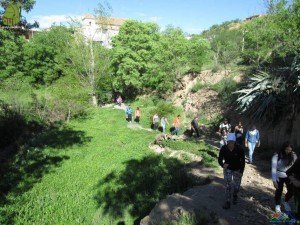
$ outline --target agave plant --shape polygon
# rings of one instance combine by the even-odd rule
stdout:
[[[296,54],[290,67],[273,70],[269,72],[261,71],[254,75],[250,78],[246,87],[236,92],[239,96],[237,100],[237,109],[241,111],[244,114],[255,120],[261,120],[263,119],[268,122],[280,121],[282,118],[286,118],[290,120],[294,119],[300,108],[300,59],[299,54]]]

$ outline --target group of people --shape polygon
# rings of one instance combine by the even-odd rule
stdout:
[[[255,147],[259,147],[260,141],[259,131],[253,125],[249,131],[248,130],[244,136],[244,131],[241,121],[233,129],[228,122],[229,121],[225,120],[219,127],[219,131],[222,135],[222,140],[218,160],[219,165],[223,168],[224,178],[226,185],[225,196],[226,200],[223,206],[224,209],[229,209],[232,203],[233,205],[237,204],[238,199],[238,195],[245,166],[245,147],[248,148],[249,154],[249,163],[253,163],[253,155]],[[274,195],[275,207],[275,212],[281,212],[281,198],[283,191],[284,184],[286,185],[287,191],[282,204],[285,212],[291,212],[291,208],[288,202],[294,195],[296,210],[295,218],[300,219],[300,158],[298,158],[291,143],[287,141],[282,146],[280,150],[272,156],[271,171],[273,184],[276,190]],[[245,145],[243,146],[243,140],[245,141]]]
[[[253,164],[253,155],[255,148],[260,146],[260,133],[253,124],[245,134],[242,123],[240,122],[233,128],[226,118],[220,125],[218,132],[221,135],[220,148],[218,159],[218,163],[223,169],[224,178],[226,185],[225,195],[226,199],[223,208],[225,209],[229,209],[232,203],[234,206],[238,201],[238,195],[245,166],[245,156],[246,158],[245,149],[248,149],[248,163]],[[300,219],[300,160],[294,151],[293,145],[289,142],[285,142],[280,150],[273,155],[271,166],[272,181],[275,188],[275,195],[274,199],[276,212],[281,212],[281,198],[283,191],[284,184],[286,185],[287,191],[282,204],[286,212],[290,212],[291,208],[288,202],[294,195],[296,210],[296,218]],[[152,128],[155,130],[159,129],[159,124],[165,139],[166,128],[169,123],[165,116],[159,118],[159,114],[155,113],[152,118]],[[191,122],[191,136],[195,133],[198,138],[200,135],[199,118],[195,117]],[[171,130],[171,135],[178,135],[180,127],[180,114],[173,119],[173,126]],[[129,104],[125,111],[127,121],[131,124],[133,117],[133,110]],[[141,116],[141,111],[139,107],[137,107],[134,113],[134,119],[139,124]],[[119,98],[118,104],[122,104],[122,102]]]
[[[230,137],[234,136],[235,138],[236,143],[240,145],[242,147],[244,142],[246,148],[248,148],[248,153],[249,161],[248,161],[251,165],[253,162],[253,156],[255,148],[260,146],[260,134],[255,125],[252,125],[250,129],[244,135],[244,129],[241,121],[235,127],[233,127],[231,125],[226,118],[221,124],[220,124],[218,133],[221,135],[220,145],[220,149],[222,146],[226,145],[228,141],[228,137],[230,136]]]
[[[161,118],[160,119],[158,115],[156,112],[152,118],[152,126],[153,130],[158,130],[160,126],[163,134],[165,134],[167,125],[169,125],[168,119],[164,116]],[[180,115],[178,115],[174,118],[171,130],[171,134],[174,135],[179,135],[180,126],[181,122],[180,119]],[[125,110],[125,114],[126,120],[130,123],[132,122],[133,118],[133,110],[130,105],[128,105]],[[139,124],[141,116],[141,111],[139,107],[138,106],[134,112],[134,121]]]

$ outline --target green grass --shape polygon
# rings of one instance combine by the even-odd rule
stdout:
[[[219,152],[207,144],[203,141],[193,140],[187,140],[185,141],[164,141],[164,145],[174,150],[181,150],[192,153],[196,155],[200,156],[203,158],[203,162],[205,166],[216,168],[218,167],[217,157],[218,153]]]
[[[139,130],[128,130],[123,111],[108,109],[94,109],[89,112],[87,118],[73,121],[67,126],[58,127],[47,130],[41,135],[35,137],[28,146],[25,146],[19,155],[15,156],[15,160],[10,169],[0,182],[0,187],[6,190],[0,196],[0,224],[31,225],[47,225],[86,224],[105,225],[121,223],[128,225],[137,223],[141,218],[148,214],[157,202],[168,194],[185,191],[189,185],[181,173],[182,163],[178,160],[155,155],[148,148],[149,143],[153,141],[156,133]]]
[[[197,81],[195,85],[191,88],[191,92],[194,93],[195,93],[204,88],[208,86],[207,85],[202,83],[199,81]]]

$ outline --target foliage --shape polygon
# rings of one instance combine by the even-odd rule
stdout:
[[[194,93],[195,93],[204,88],[205,86],[206,88],[206,85],[199,81],[197,81],[195,85],[191,88],[191,92]]]
[[[158,26],[153,23],[145,23],[134,21],[126,21],[121,27],[118,35],[113,40],[113,47],[112,70],[114,78],[113,85],[114,89],[125,94],[127,96],[133,96],[141,92],[143,88],[149,86],[149,79],[151,79],[151,74],[149,74],[149,68],[151,63],[151,59],[155,53],[153,50],[155,42],[159,41]]]
[[[235,81],[230,77],[226,77],[222,79],[222,80],[215,84],[210,86],[210,90],[211,89],[215,91],[219,93],[218,94],[222,99],[224,103],[224,104],[231,103],[232,98],[234,97],[233,94],[237,89],[237,82]]]
[[[300,97],[299,84],[299,50],[300,42],[298,29],[299,23],[300,1],[294,0],[289,3],[279,0],[272,3],[269,14],[264,17],[254,20],[245,27],[246,31],[245,36],[245,51],[243,55],[244,61],[249,64],[255,66],[258,72],[254,72],[254,75],[246,82],[246,87],[237,92],[239,95],[237,102],[239,104],[238,109],[250,116],[253,119],[258,119],[263,120],[269,123],[278,122],[285,118],[289,122],[288,131],[291,132],[293,127],[293,122],[299,110],[299,101]]]
[[[128,130],[126,120],[121,120],[123,112],[117,110],[107,109],[96,110],[92,109],[87,120],[72,120],[68,126],[56,126],[45,129],[43,133],[36,135],[23,149],[22,154],[16,155],[8,173],[0,181],[1,188],[7,188],[4,197],[7,201],[0,201],[0,224],[31,224],[35,223],[44,224],[115,224],[122,221],[127,224],[133,224],[147,214],[154,206],[158,200],[174,192],[183,192],[188,185],[181,171],[182,163],[175,159],[169,159],[154,155],[149,150],[148,145],[156,137],[154,133],[141,130]]]
[[[0,32],[0,53],[1,51],[0,58],[0,81],[3,82],[3,80],[13,75],[18,73],[20,75],[24,74],[23,73],[23,68],[24,64],[23,59],[23,45],[25,44],[25,40],[24,39],[13,34],[13,33],[6,30],[1,29]]]
[[[242,45],[243,37],[241,29],[239,29],[239,25],[240,21],[238,19],[233,21],[229,21],[225,22],[220,25],[216,25],[212,26],[209,30],[202,32],[202,36],[208,40],[209,40],[213,54],[214,65],[219,65],[219,64],[223,65],[226,69],[230,63],[238,61],[240,54],[241,49],[242,51]]]
[[[173,150],[181,150],[195,154],[202,157],[203,158],[203,162],[205,166],[217,168],[218,167],[217,158],[218,153],[217,152],[213,147],[209,146],[206,142],[202,141],[194,140],[188,140],[184,141],[164,141],[163,144]]]
[[[158,25],[151,23],[143,23],[135,21],[127,21],[121,28],[119,34],[113,41],[113,54],[112,67],[114,78],[114,87],[117,91],[122,92],[130,96],[134,96],[140,93],[146,93],[150,91],[155,91],[158,95],[162,96],[166,93],[171,93],[177,80],[185,74],[189,72],[200,72],[201,68],[207,57],[209,45],[205,40],[198,36],[194,36],[189,40],[185,37],[182,30],[178,28],[169,27],[162,33],[158,33]]]
[[[36,0],[14,0],[14,2],[18,2],[22,4],[22,8],[27,12],[31,11],[36,2]],[[0,3],[0,4],[3,8],[7,8],[5,7],[12,1],[10,0],[1,0]]]
[[[72,36],[71,30],[61,26],[56,27],[52,27],[49,31],[42,31],[36,34],[31,40],[24,45],[24,69],[26,76],[30,77],[33,83],[39,85],[49,85],[60,77],[64,75],[65,62],[67,58],[67,54]]]

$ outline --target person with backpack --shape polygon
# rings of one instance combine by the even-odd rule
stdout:
[[[294,193],[294,197],[296,210],[296,219],[300,220],[300,158],[298,157],[294,164],[286,171],[286,173],[293,186]]]
[[[272,158],[272,178],[273,184],[276,189],[275,194],[275,211],[280,213],[281,209],[281,197],[283,190],[284,183],[286,185],[287,191],[283,205],[285,209],[285,211],[291,211],[291,209],[288,203],[288,202],[291,198],[293,195],[293,185],[291,184],[287,174],[287,170],[292,167],[292,166],[295,162],[297,158],[297,155],[293,151],[293,147],[289,142],[285,142],[279,152],[274,154]]]
[[[242,178],[245,166],[245,153],[242,146],[236,144],[236,138],[234,133],[229,133],[227,137],[227,144],[221,147],[218,158],[219,165],[223,168],[224,178],[226,185],[226,189],[225,194],[226,200],[223,206],[224,209],[229,209],[231,204],[231,196],[233,196],[232,201],[233,205],[237,204],[238,193],[240,188]],[[231,192],[233,188],[233,194]]]
[[[127,121],[130,123],[132,122],[132,117],[133,111],[130,105],[128,105],[125,112]]]
[[[249,152],[249,163],[252,164],[253,162],[253,156],[255,148],[260,146],[260,134],[258,130],[257,130],[255,125],[252,125],[251,129],[248,131],[247,132],[245,138],[245,147],[248,148]]]

